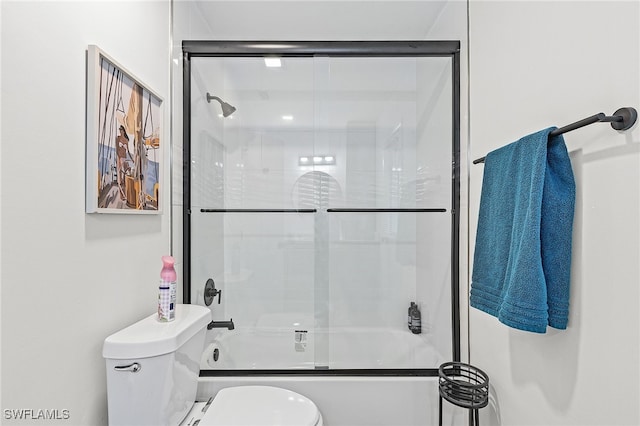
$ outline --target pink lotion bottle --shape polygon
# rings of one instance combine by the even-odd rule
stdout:
[[[174,266],[175,262],[173,256],[162,256],[163,267],[160,276],[160,280],[158,302],[158,321],[163,322],[169,322],[175,320],[176,290],[177,275]]]

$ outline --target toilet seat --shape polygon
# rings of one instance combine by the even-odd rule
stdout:
[[[280,388],[268,386],[237,386],[223,389],[219,391],[200,420],[197,426],[322,426],[322,419],[319,411],[314,403],[306,397],[292,391]]]

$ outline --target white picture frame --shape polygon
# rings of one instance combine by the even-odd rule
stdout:
[[[163,185],[162,179],[164,166],[164,141],[163,98],[97,46],[89,45],[87,51],[86,162],[86,213],[162,214],[163,200],[161,196]]]

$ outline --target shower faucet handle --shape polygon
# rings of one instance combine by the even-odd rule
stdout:
[[[211,277],[205,282],[204,296],[204,300],[206,307],[212,304],[214,298],[218,295],[218,304],[222,303],[221,302],[221,296],[222,290],[216,289],[214,281]]]

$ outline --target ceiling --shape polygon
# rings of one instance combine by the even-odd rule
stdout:
[[[208,26],[207,34],[193,34],[193,39],[248,40],[388,40],[427,39],[448,1],[366,1],[362,0],[340,1],[311,1],[307,0],[287,1],[244,1],[240,0],[228,1],[206,0],[189,2]]]

